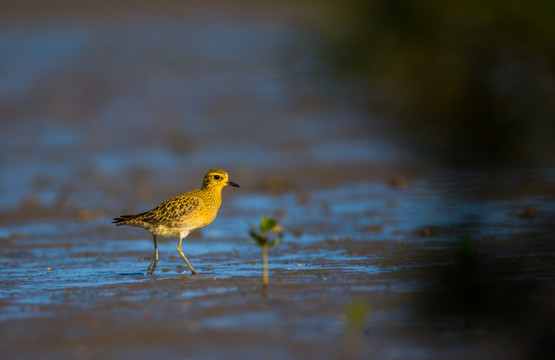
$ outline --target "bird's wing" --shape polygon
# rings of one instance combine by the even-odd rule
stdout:
[[[179,195],[161,204],[144,214],[141,220],[144,222],[152,224],[160,224],[177,221],[183,221],[196,216],[201,208],[203,207],[204,203],[200,197],[188,195]]]

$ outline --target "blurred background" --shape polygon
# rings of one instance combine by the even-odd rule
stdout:
[[[131,175],[139,173],[147,187],[171,186],[172,180],[216,166],[251,172],[345,164],[368,169],[367,163],[423,161],[422,165],[504,172],[513,167],[551,167],[553,156],[554,132],[553,5],[551,1],[535,0],[524,7],[519,1],[482,3],[470,1],[416,3],[412,1],[352,1],[339,5],[333,2],[265,3],[246,1],[202,5],[194,3],[140,2],[3,1],[1,49],[1,98],[3,182],[1,208],[15,207],[29,194],[39,195],[44,203],[70,194],[61,187],[84,187],[79,193],[106,204],[106,200],[93,191],[99,180],[125,192]],[[247,178],[262,180],[263,174]]]
[[[227,169],[232,180],[241,184],[241,192],[226,191],[219,224],[209,237],[243,237],[245,213],[254,219],[269,215],[281,216],[287,228],[294,230],[297,246],[325,246],[320,258],[362,254],[361,280],[373,274],[369,269],[376,260],[384,270],[388,261],[371,255],[376,242],[383,242],[396,261],[413,267],[409,300],[403,299],[397,325],[400,327],[380,344],[378,355],[391,358],[466,358],[445,350],[453,339],[478,352],[495,349],[490,355],[504,355],[504,335],[519,339],[518,351],[510,356],[537,358],[553,354],[555,256],[555,1],[475,1],[348,0],[340,3],[331,1],[0,1],[0,238],[4,245],[1,280],[6,291],[0,303],[4,318],[14,322],[13,311],[32,312],[19,301],[39,284],[28,284],[25,274],[45,268],[45,259],[62,258],[65,253],[80,259],[104,251],[98,245],[107,242],[123,256],[137,243],[124,246],[108,224],[111,216],[143,211],[172,196],[201,185],[202,174],[212,167]],[[426,334],[443,334],[433,340],[419,338],[419,345],[411,349],[398,344],[392,354],[391,340],[423,333],[414,322],[404,327],[406,310],[425,323]],[[328,241],[349,238],[366,250],[340,249]],[[64,303],[50,287],[36,305]],[[375,354],[376,343],[367,342],[353,358]],[[17,281],[11,272],[16,260],[28,260]],[[414,251],[395,253],[390,244],[409,244]],[[398,328],[366,323],[365,338],[376,329]],[[8,353],[17,347],[17,336],[2,344]],[[77,286],[65,277],[58,278],[60,289]],[[225,255],[242,247],[222,242]],[[126,239],[143,239],[150,235],[125,232]],[[373,290],[363,296],[378,311]],[[285,356],[303,357],[302,345]],[[350,272],[337,283],[356,283]],[[138,249],[146,254],[152,247],[147,241]],[[283,257],[300,249],[284,246]],[[22,334],[30,325],[17,323]],[[135,266],[137,255],[124,265]],[[339,301],[341,310],[351,297]],[[250,323],[238,321],[240,331]],[[44,246],[39,254],[28,249]],[[389,285],[401,277],[387,279]]]
[[[123,2],[78,4],[55,1],[35,4],[13,2],[4,13],[2,37],[2,70],[3,172],[3,208],[10,208],[28,200],[46,205],[63,200],[68,205],[108,206],[116,193],[120,199],[145,195],[151,189],[167,188],[167,194],[175,193],[210,168],[220,167],[244,173],[247,188],[265,181],[272,172],[303,169],[309,174],[312,166],[327,165],[329,170],[344,162],[354,168],[371,160],[379,161],[400,151],[379,136],[372,147],[369,138],[371,129],[380,125],[369,120],[367,114],[344,101],[350,98],[332,84],[322,86],[331,75],[324,74],[318,51],[328,44],[300,26],[304,23],[296,9],[272,3],[263,6],[255,2],[203,5],[192,3],[175,4],[127,3]],[[306,179],[306,184],[319,181],[320,175]]]

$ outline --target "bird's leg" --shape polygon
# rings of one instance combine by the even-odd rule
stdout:
[[[154,257],[151,263],[147,269],[148,272],[149,270],[149,274],[152,275],[157,265],[158,260],[159,258],[157,246],[157,242],[156,235],[153,235],[153,238],[155,253]]]
[[[182,241],[183,238],[187,236],[187,233],[184,237],[182,233],[180,233],[179,238],[177,249],[179,253],[184,260],[188,266],[192,274],[196,274],[196,272],[192,265],[189,262],[183,252],[181,247]]]

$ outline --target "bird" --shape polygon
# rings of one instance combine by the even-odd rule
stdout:
[[[188,260],[182,250],[182,240],[191,232],[209,225],[216,217],[221,204],[221,192],[224,186],[241,187],[236,183],[230,180],[227,172],[221,169],[216,168],[210,170],[205,174],[202,187],[176,196],[145,212],[134,215],[123,215],[113,218],[113,223],[117,226],[125,225],[143,228],[153,235],[154,249],[154,257],[147,270],[151,276],[157,265],[159,258],[157,243],[157,236],[170,237],[179,237],[177,251],[184,260],[192,274],[196,274],[195,270]]]

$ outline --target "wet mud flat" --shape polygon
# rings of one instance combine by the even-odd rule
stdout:
[[[145,272],[153,252],[149,234],[136,229],[114,229],[102,213],[88,218],[48,218],[46,213],[31,220],[3,222],[0,314],[3,352],[9,358],[72,358],[76,359],[167,358],[338,358],[461,359],[484,354],[491,358],[523,358],[544,355],[551,345],[543,342],[552,327],[555,253],[550,238],[553,209],[536,197],[475,203],[471,200],[446,202],[442,191],[421,180],[401,189],[386,182],[346,184],[309,192],[292,190],[273,195],[257,192],[229,196],[214,224],[184,241],[184,251],[199,273],[191,276],[175,249],[176,239],[164,239],[159,245],[161,258],[154,276]],[[283,244],[270,251],[270,287],[263,292],[260,250],[247,238],[245,217],[255,219],[259,213],[278,215],[287,232]],[[536,204],[538,209],[531,218],[524,204]]]

